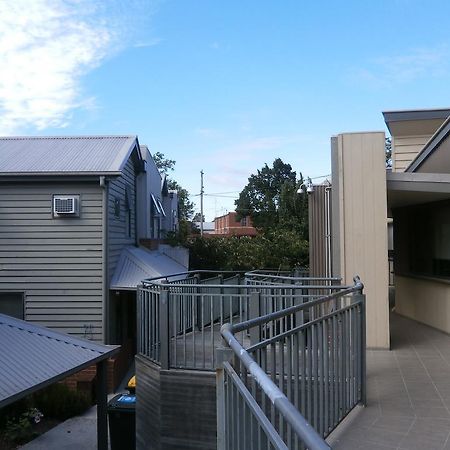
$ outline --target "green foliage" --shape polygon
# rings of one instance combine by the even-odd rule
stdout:
[[[14,444],[22,444],[27,442],[37,435],[33,428],[33,425],[39,422],[42,415],[36,408],[32,408],[20,414],[20,416],[9,419],[2,433],[4,439],[8,442]]]
[[[168,179],[168,189],[172,190],[176,190],[178,193],[178,212],[180,221],[186,221],[190,220],[194,213],[194,204],[189,199],[189,192],[180,185],[174,180]]]
[[[303,183],[303,178],[301,173],[298,179],[290,164],[286,164],[278,157],[270,168],[267,164],[261,169],[249,177],[247,184],[236,201],[236,209],[239,218],[250,215],[256,228],[265,233],[275,230],[279,231],[284,230],[295,231],[300,239],[308,240],[308,202],[306,194],[296,192]]]
[[[198,237],[188,241],[187,246],[190,251],[190,270],[206,269],[215,270],[248,270],[268,268],[284,269],[291,269],[298,266],[305,267],[308,263],[308,243],[299,237],[297,231],[282,230],[253,237],[222,237],[204,238]]]
[[[239,219],[248,215],[252,217],[253,223],[256,228],[266,229],[278,226],[279,218],[278,212],[282,201],[282,194],[283,186],[287,183],[293,186],[296,186],[296,173],[292,169],[291,164],[285,164],[280,158],[276,158],[271,168],[266,164],[261,170],[257,170],[257,174],[253,174],[248,178],[248,183],[244,188],[236,202],[236,210]]]
[[[176,181],[167,177],[167,185],[169,190],[174,190],[178,191],[178,205],[179,209],[178,212],[180,221],[186,221],[190,220],[194,213],[194,204],[189,199],[189,192],[185,189]],[[164,154],[160,152],[153,153],[153,159],[159,171],[166,175],[173,170],[177,161],[166,158]]]
[[[386,137],[388,138],[385,138],[385,152],[386,166],[387,168],[391,168],[392,166],[392,141],[390,137]]]
[[[174,165],[175,167],[176,162],[175,160],[167,159],[164,154],[160,152],[157,152],[152,155],[155,164],[159,170],[161,172],[167,175],[167,173],[174,170]]]
[[[42,411],[46,417],[59,418],[57,419],[65,420],[69,418],[80,414],[91,406],[91,402],[87,395],[81,392],[70,390],[65,384],[56,383],[41,391],[35,394],[34,403],[38,409]]]

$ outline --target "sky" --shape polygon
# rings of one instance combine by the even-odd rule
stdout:
[[[449,107],[450,73],[450,3],[446,1],[382,0],[373,1],[239,0],[216,1],[212,0],[0,0],[0,135],[58,135],[127,134],[138,135],[139,142],[177,162],[172,177],[190,192],[199,212],[200,170],[204,171],[206,220],[233,210],[234,200],[246,184],[249,176],[278,157],[305,176],[320,177],[330,174],[330,137],[340,132],[386,130],[381,113],[386,110]]]

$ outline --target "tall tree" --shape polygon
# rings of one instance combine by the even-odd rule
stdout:
[[[191,219],[194,213],[194,204],[190,201],[189,196],[189,192],[184,188],[176,181],[168,177],[167,179],[168,185],[168,189],[172,190],[176,190],[178,192],[179,214],[179,219],[182,221],[187,221]],[[156,166],[161,173],[168,175],[168,173],[173,171],[177,161],[166,158],[164,154],[160,152],[156,152],[152,155]]]
[[[296,198],[297,184],[296,172],[292,170],[291,165],[284,163],[280,158],[276,158],[270,168],[267,164],[255,174],[250,176],[246,185],[235,202],[236,206],[236,210],[239,218],[251,215],[255,227],[266,230],[276,227],[282,222],[286,222],[287,217],[291,214],[297,212],[300,207]]]

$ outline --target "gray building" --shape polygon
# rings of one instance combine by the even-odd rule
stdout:
[[[184,271],[188,264],[184,251],[165,247],[152,252],[140,246],[141,240],[164,237],[165,230],[174,231],[177,226],[177,195],[161,188],[164,183],[147,148],[140,145],[136,136],[86,136],[82,137],[14,137],[0,138],[0,312],[40,324],[59,331],[102,342],[122,344],[135,341],[136,284],[144,277],[167,271],[171,273]]]

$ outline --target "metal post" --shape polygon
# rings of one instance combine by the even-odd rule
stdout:
[[[359,294],[361,301],[361,382],[361,402],[365,407],[367,403],[366,376],[366,298],[365,294]]]
[[[250,300],[249,311],[250,319],[254,319],[261,316],[261,297],[260,292],[252,292],[250,295]],[[253,345],[261,341],[261,327],[259,324],[257,327],[253,327],[249,330],[250,336],[250,344]]]
[[[360,303],[360,338],[361,342],[359,352],[360,350],[360,378],[359,382],[361,387],[360,396],[360,403],[365,406],[367,401],[366,396],[367,396],[366,391],[366,304],[365,306],[366,299],[364,294],[362,294],[362,291],[358,291],[357,293],[353,294],[353,303]]]
[[[217,422],[217,450],[226,450],[226,416],[225,377],[223,363],[230,361],[233,353],[230,348],[220,347],[216,349],[216,400]]]
[[[107,429],[108,425],[107,414],[107,360],[104,360],[96,364],[96,375],[97,407],[97,446],[98,450],[108,450],[108,433]]]
[[[169,369],[170,361],[169,350],[170,352],[169,311],[169,294],[168,290],[161,290],[159,298],[160,303],[159,306],[159,316],[160,322],[159,326],[160,332],[160,360],[162,369]]]
[[[200,200],[201,210],[200,214],[201,214],[200,220],[201,218],[200,225],[200,233],[203,238],[203,198],[204,192],[203,177],[204,173],[202,169],[200,173],[201,175],[201,181]]]

